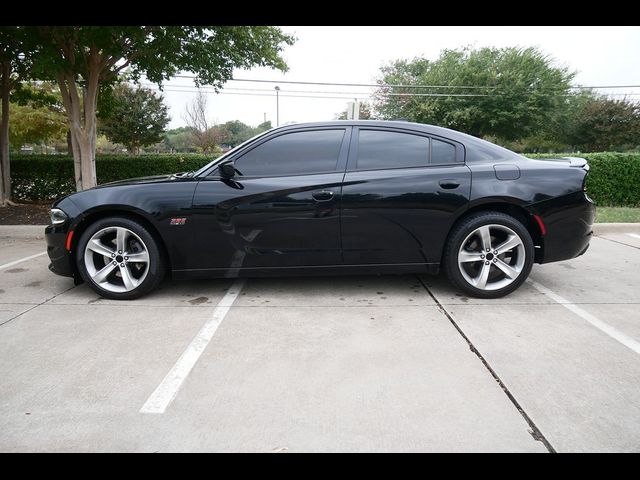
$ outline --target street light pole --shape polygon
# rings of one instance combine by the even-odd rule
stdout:
[[[277,125],[275,126],[279,126],[279,94],[280,88],[279,86],[275,86],[276,95],[277,99],[276,105],[277,109],[276,121]]]

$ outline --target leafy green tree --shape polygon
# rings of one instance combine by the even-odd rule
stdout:
[[[110,100],[98,113],[99,131],[105,134],[110,141],[125,145],[129,153],[138,154],[141,147],[154,144],[162,140],[164,130],[170,119],[167,113],[168,108],[163,102],[163,97],[148,89],[142,88],[134,88],[125,83],[115,86]]]
[[[245,141],[253,136],[253,129],[249,126],[242,122],[238,120],[233,120],[225,123],[220,126],[223,128],[227,135],[225,142],[228,146],[234,147]]]
[[[51,143],[57,144],[62,143],[66,140],[67,124],[60,94],[55,84],[48,82],[22,82],[17,84],[11,93],[11,119],[9,140],[12,150],[19,150],[24,144],[32,144],[44,146]]]
[[[27,144],[45,144],[51,142],[60,142],[65,140],[67,129],[66,119],[65,115],[49,108],[35,105],[29,105],[10,104],[12,118],[10,132],[10,143],[13,149],[19,150],[22,145]]]
[[[166,132],[163,140],[165,150],[171,153],[195,153],[197,150],[194,143],[194,134],[192,128],[188,127],[178,127],[180,128],[173,129]]]
[[[617,100],[595,95],[583,99],[573,110],[573,114],[568,120],[568,125],[565,133],[567,142],[576,150],[592,152],[634,149],[640,147],[640,105],[627,100]]]
[[[255,134],[261,133],[271,129],[273,128],[270,120],[269,120],[259,124],[256,128],[257,132]]]
[[[226,138],[223,142],[233,148],[258,134],[263,132],[272,128],[270,120],[262,123],[256,127],[252,127],[238,120],[231,120],[219,126],[226,132]]]
[[[232,75],[234,68],[248,68],[262,66],[286,70],[286,65],[280,54],[285,45],[293,44],[294,39],[275,27],[260,26],[41,26],[28,28],[29,46],[36,51],[32,57],[39,79],[54,79],[59,85],[70,128],[75,171],[76,189],[81,190],[96,185],[95,156],[97,129],[96,111],[98,94],[102,86],[115,80],[120,72],[127,68],[134,80],[144,75],[149,81],[160,84],[179,72],[191,72],[195,74],[197,84],[207,84],[220,88]]]
[[[570,90],[570,83],[576,74],[563,67],[554,67],[552,59],[534,48],[485,48],[474,50],[465,48],[460,50],[444,50],[435,62],[420,57],[413,60],[398,60],[382,68],[378,82],[383,85],[394,84],[416,86],[431,86],[431,88],[381,87],[377,91],[375,107],[381,117],[391,119],[400,118],[423,123],[430,123],[455,129],[481,137],[489,135],[508,140],[513,140],[537,133],[563,106],[563,100]],[[421,95],[413,96],[401,95],[409,93]]]

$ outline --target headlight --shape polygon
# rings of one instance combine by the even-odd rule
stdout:
[[[68,218],[67,214],[63,211],[62,210],[57,208],[53,208],[52,210],[51,208],[51,223],[54,225],[59,225],[64,223]]]

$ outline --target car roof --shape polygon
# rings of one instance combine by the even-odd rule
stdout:
[[[447,128],[433,125],[406,121],[370,120],[332,120],[334,121],[313,122],[289,124],[274,128],[270,132],[291,130],[303,128],[308,128],[334,126],[384,127],[391,128],[412,130],[443,137],[443,138],[459,142],[464,145],[469,153],[469,148],[471,151],[471,155],[467,154],[467,160],[476,161],[482,159],[489,159],[499,161],[510,159],[522,158],[522,156],[510,150],[480,138],[471,135]]]
[[[274,129],[280,129],[310,127],[341,126],[368,126],[404,128],[425,131],[430,131],[434,133],[440,131],[442,135],[449,134],[460,134],[460,132],[446,128],[432,125],[406,121],[374,120],[332,120],[334,121],[311,122],[294,123],[281,126]]]

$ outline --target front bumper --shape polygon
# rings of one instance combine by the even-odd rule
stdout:
[[[49,270],[61,276],[74,277],[75,273],[73,266],[72,255],[66,248],[66,244],[68,229],[66,225],[50,225],[45,228],[45,235],[47,246],[47,253],[51,261],[49,266]]]
[[[547,234],[543,238],[543,253],[541,263],[547,263],[575,258],[586,252],[593,233],[593,225],[595,217],[595,205],[585,192],[578,192],[542,202],[535,205],[535,212],[541,216],[547,229]]]

